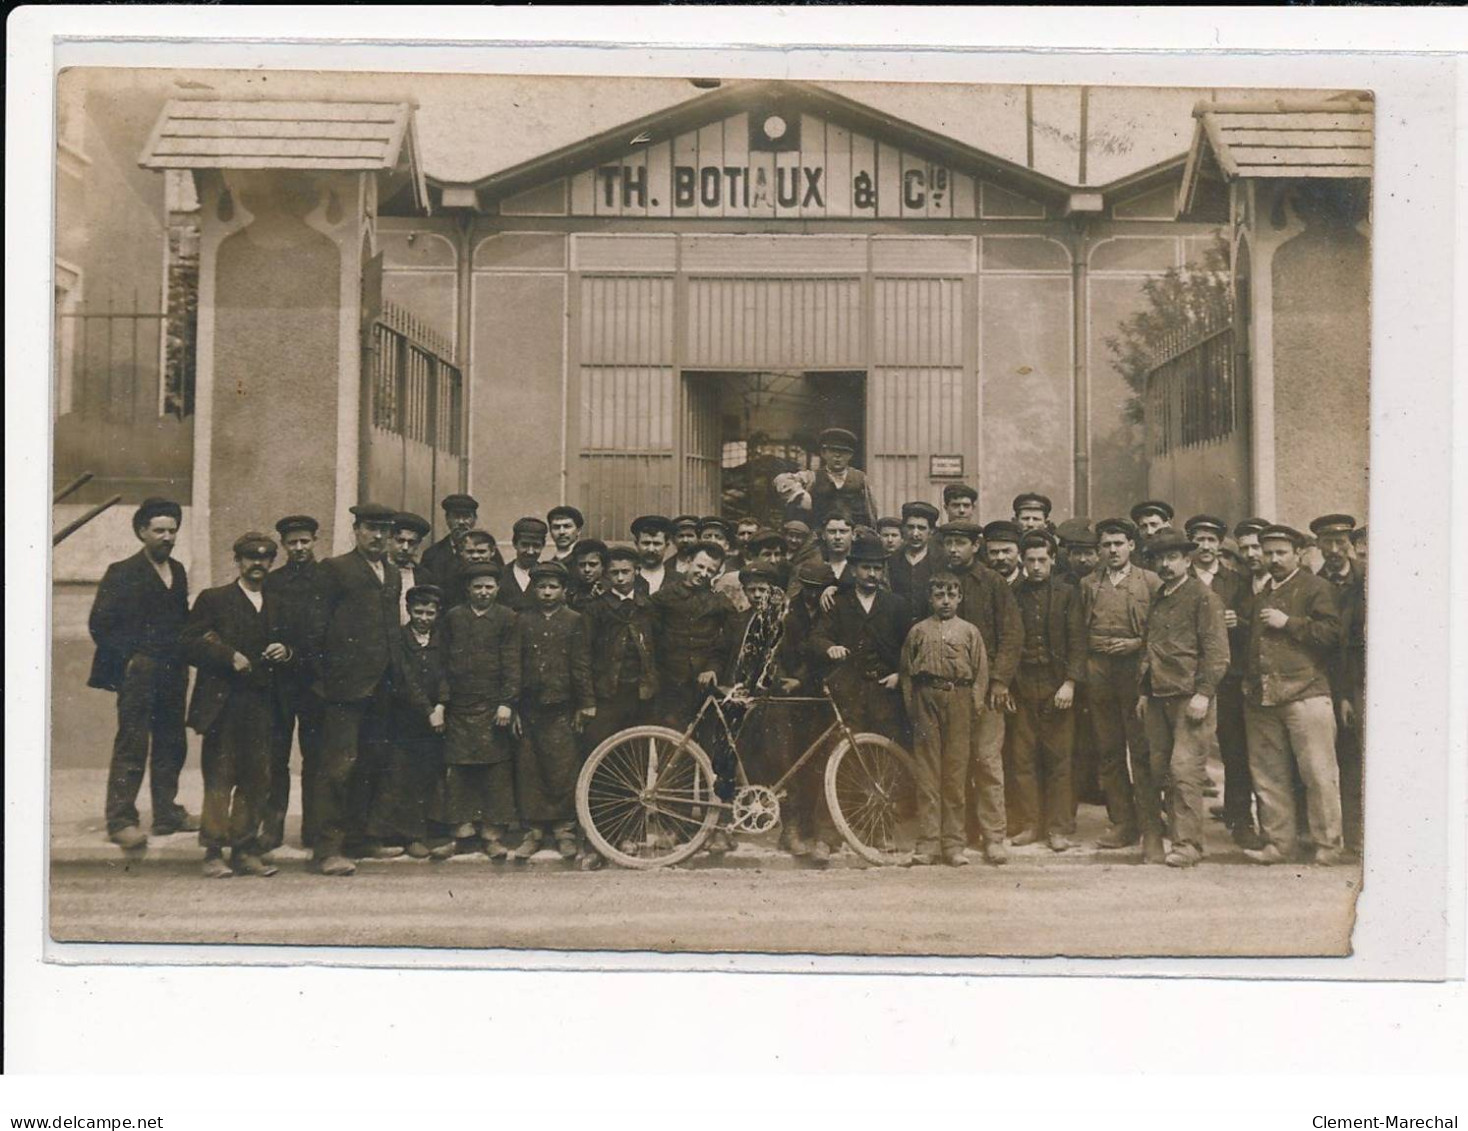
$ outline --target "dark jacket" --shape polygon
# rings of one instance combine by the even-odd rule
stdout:
[[[1159,697],[1168,697],[1199,694],[1213,698],[1229,666],[1229,645],[1223,616],[1224,606],[1218,595],[1196,577],[1188,575],[1171,595],[1159,588],[1150,608],[1139,674],[1139,687],[1144,693]]]
[[[650,601],[659,678],[670,687],[690,686],[705,671],[723,672],[727,670],[732,650],[739,646],[735,635],[738,612],[726,597],[710,590],[692,587],[683,577],[666,581]]]
[[[898,672],[902,644],[911,626],[911,622],[906,602],[888,591],[877,589],[870,614],[862,608],[855,590],[846,590],[838,594],[829,612],[823,614],[812,632],[809,646],[813,659],[829,661],[827,654],[832,646],[846,647],[851,654],[837,666],[869,680],[885,678]]]
[[[1323,573],[1318,574],[1334,586],[1342,624],[1340,647],[1330,666],[1328,673],[1336,700],[1347,699],[1359,707],[1364,694],[1365,664],[1366,587],[1367,577],[1365,569],[1357,561],[1351,561],[1348,574],[1342,582]]]
[[[418,580],[419,584],[434,584],[446,589],[456,577],[459,563],[451,535],[446,535],[441,539],[429,546],[420,556],[418,571],[419,575]],[[497,545],[492,552],[492,560],[503,566],[504,562]]]
[[[1340,646],[1341,622],[1334,591],[1331,584],[1302,567],[1281,587],[1272,586],[1255,597],[1244,688],[1251,703],[1261,706],[1274,706],[1331,693],[1328,669]],[[1283,629],[1268,629],[1259,617],[1266,608],[1279,608],[1290,618]]]
[[[1214,577],[1211,590],[1219,599],[1224,610],[1232,610],[1237,618],[1236,627],[1227,630],[1229,649],[1229,664],[1225,679],[1241,679],[1245,664],[1249,631],[1250,609],[1252,604],[1251,575],[1236,569],[1221,565]]]
[[[1084,679],[1087,649],[1085,630],[1081,615],[1079,592],[1071,583],[1053,575],[1043,583],[1021,582],[1016,593],[1017,607],[1026,593],[1036,593],[1043,601],[1044,591],[1048,590],[1049,600],[1045,629],[1047,646],[1050,654],[1049,675],[1059,681],[1071,680],[1079,683]],[[1028,632],[1027,623],[1021,613],[1022,628]]]
[[[179,637],[189,614],[186,569],[176,561],[169,559],[172,586],[166,588],[144,551],[109,565],[99,585],[89,617],[89,631],[97,647],[87,686],[114,691],[119,689],[129,660],[139,654],[166,661],[180,662]]]
[[[1023,640],[1023,627],[1012,587],[993,570],[975,560],[969,570],[960,573],[961,600],[957,614],[979,629],[984,641],[989,661],[989,680],[1007,688],[1017,669]]]
[[[787,602],[782,637],[777,655],[778,670],[781,676],[800,680],[802,693],[810,695],[819,694],[821,681],[830,668],[830,661],[823,655],[817,656],[812,653],[810,643],[821,614],[818,604],[810,604],[798,598],[789,598]]]
[[[266,575],[263,590],[269,595],[283,628],[298,645],[296,662],[291,665],[290,674],[293,679],[313,679],[316,658],[309,654],[310,643],[321,636],[323,618],[320,593],[321,562],[312,560],[300,565],[288,562]]]
[[[624,599],[609,591],[604,592],[589,601],[585,607],[591,653],[594,659],[593,682],[598,699],[612,698],[625,680],[628,660],[634,655],[638,660],[636,675],[640,699],[653,698],[657,689],[657,675],[653,636],[653,618],[650,596],[634,587],[632,598]]]
[[[400,576],[394,564],[383,561],[384,579],[380,583],[366,558],[355,550],[320,563],[320,624],[312,653],[321,694],[328,702],[345,703],[369,699],[388,673],[393,655],[400,642]]]
[[[928,581],[942,563],[942,554],[930,544],[924,558],[914,566],[905,556],[905,550],[900,550],[888,558],[887,565],[888,580],[893,592],[907,601],[910,616],[914,623],[926,617],[928,608]]]
[[[535,609],[536,604],[532,588],[528,586],[522,590],[514,573],[514,564],[513,560],[504,566],[500,581],[499,593],[497,599],[498,603],[518,613],[526,612]]]
[[[264,649],[273,642],[291,646],[272,595],[263,592],[261,610],[257,612],[237,582],[200,592],[178,642],[187,661],[198,669],[186,723],[200,734],[208,732],[228,709],[269,713],[274,710],[273,690],[278,665],[263,660]],[[244,673],[234,671],[233,658],[237,652],[251,661],[251,669]]]
[[[400,627],[400,647],[394,657],[391,686],[395,709],[395,725],[411,720],[412,726],[398,728],[410,731],[428,728],[427,715],[442,701],[440,697],[445,687],[441,628],[437,626],[432,630],[427,645],[419,644],[409,625]]]
[[[818,469],[809,489],[811,503],[810,522],[813,530],[820,530],[828,514],[839,506],[844,508],[851,516],[854,525],[871,527],[876,521],[877,515],[865,475],[860,469],[848,467],[843,486],[838,487],[824,468]]]
[[[438,702],[449,704],[459,713],[488,710],[513,706],[520,694],[522,669],[520,619],[510,610],[495,602],[481,617],[466,604],[447,610],[437,630],[443,653],[442,663],[443,681],[438,691]]]
[[[585,618],[563,605],[548,616],[538,609],[524,614],[520,618],[522,669],[521,700],[526,706],[546,707],[563,705],[577,709],[594,708],[595,700],[591,671],[591,656]]]

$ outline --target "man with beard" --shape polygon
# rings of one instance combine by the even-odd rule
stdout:
[[[301,754],[300,791],[302,809],[301,836],[303,846],[310,848],[316,836],[317,777],[319,769],[324,703],[312,685],[316,676],[307,656],[298,656],[297,661],[276,672],[276,689],[279,706],[271,736],[270,781],[268,795],[262,809],[259,849],[265,855],[284,844],[284,828],[291,788],[290,765],[292,742],[298,728]],[[279,520],[275,526],[287,553],[284,565],[268,573],[262,586],[277,610],[284,633],[297,642],[312,640],[320,612],[318,585],[320,565],[313,554],[319,526],[315,519],[306,515],[290,515]]]
[[[1363,807],[1362,784],[1364,736],[1360,710],[1364,705],[1366,578],[1364,566],[1350,556],[1350,546],[1356,526],[1355,518],[1342,513],[1318,517],[1310,523],[1324,562],[1317,573],[1335,587],[1342,623],[1341,645],[1329,671],[1337,723],[1336,750],[1340,776],[1344,845],[1349,852],[1360,855],[1363,844]]]
[[[1245,852],[1252,861],[1264,864],[1286,863],[1296,851],[1297,825],[1293,781],[1296,769],[1304,785],[1309,839],[1317,865],[1339,864],[1343,849],[1339,772],[1335,755],[1335,723],[1328,669],[1340,649],[1341,623],[1331,583],[1302,568],[1300,555],[1306,536],[1291,528],[1275,524],[1260,532],[1260,543],[1271,580],[1255,598],[1245,678],[1247,732],[1251,773],[1260,803],[1264,848]]]
[[[441,504],[448,528],[446,535],[423,552],[420,563],[421,574],[420,583],[431,582],[446,589],[452,583],[457,567],[456,549],[460,535],[476,526],[478,501],[468,494],[451,494],[443,499]],[[493,556],[496,561],[502,564],[497,548]]]
[[[670,535],[674,551],[670,564],[675,573],[681,575],[687,572],[698,545],[700,517],[692,514],[677,515],[672,519]]]
[[[1165,787],[1171,847],[1162,863],[1183,869],[1199,863],[1204,851],[1203,787],[1206,776],[1205,765],[1216,725],[1216,690],[1228,667],[1228,644],[1221,599],[1193,574],[1190,558],[1198,546],[1173,530],[1154,535],[1147,549],[1161,582],[1149,612],[1139,673],[1140,696],[1135,708],[1146,725],[1153,783]]]
[[[1024,577],[1020,564],[1020,545],[1023,535],[1020,529],[1015,523],[1005,520],[996,520],[982,528],[987,565],[1012,587],[1016,587]]]

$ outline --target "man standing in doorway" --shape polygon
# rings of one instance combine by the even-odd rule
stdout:
[[[179,637],[188,617],[187,571],[171,558],[182,518],[180,505],[157,497],[145,499],[133,516],[132,529],[143,546],[137,554],[109,566],[100,582],[89,619],[89,632],[97,647],[87,685],[117,693],[117,728],[109,771],[105,808],[108,837],[125,850],[147,845],[135,804],[145,771],[149,772],[154,836],[199,829],[199,821],[176,802],[178,779],[186,757],[185,706],[188,673],[179,650]]]
[[[855,526],[873,527],[878,512],[864,473],[850,464],[857,446],[856,436],[846,429],[830,428],[823,431],[818,438],[821,468],[795,473],[800,490],[793,499],[794,506],[811,514],[813,527],[820,530],[829,512],[839,508],[846,512]]]

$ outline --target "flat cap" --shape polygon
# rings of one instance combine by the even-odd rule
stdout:
[[[643,515],[635,518],[630,525],[630,532],[635,538],[645,533],[662,533],[666,535],[671,534],[673,527],[671,522],[666,516],[658,515]]]
[[[1356,521],[1354,517],[1346,514],[1328,514],[1313,519],[1309,524],[1310,531],[1318,536],[1328,533],[1349,533],[1355,529]]]
[[[1056,534],[1061,543],[1077,546],[1096,546],[1098,541],[1096,533],[1091,527],[1089,519],[1084,517],[1073,517],[1060,523],[1057,528]]]
[[[756,560],[741,568],[738,575],[740,583],[744,585],[756,581],[764,581],[773,585],[778,582],[778,572],[771,566],[764,562]]]
[[[942,497],[945,504],[957,498],[966,498],[977,502],[978,492],[976,488],[964,483],[952,483],[944,487]]]
[[[1018,495],[1013,499],[1012,510],[1016,516],[1023,509],[1040,509],[1047,518],[1052,510],[1051,500],[1045,495],[1034,492],[1026,492]]]
[[[1169,523],[1173,520],[1175,512],[1170,504],[1161,500],[1146,500],[1135,504],[1129,513],[1133,524],[1140,524],[1141,518],[1148,514],[1157,514]]]
[[[1109,532],[1118,532],[1123,534],[1132,541],[1136,541],[1138,532],[1136,526],[1126,519],[1118,517],[1109,517],[1098,521],[1095,528],[1098,538]]]
[[[687,529],[691,529],[696,532],[700,523],[700,516],[693,514],[681,514],[673,517],[671,521],[672,529],[675,531]]]
[[[777,546],[781,549],[785,549],[785,541],[781,533],[768,528],[760,528],[753,533],[747,543],[747,549],[752,553],[756,553],[761,549],[768,546]]]
[[[1234,537],[1239,538],[1256,535],[1270,525],[1269,521],[1261,517],[1248,517],[1237,523],[1234,528]]]
[[[445,496],[441,502],[441,506],[444,511],[477,511],[479,506],[478,501],[470,495],[461,493]]]
[[[801,563],[796,572],[796,578],[802,584],[824,588],[836,584],[836,579],[834,573],[829,564],[821,559],[813,558]]]
[[[1289,540],[1297,549],[1302,548],[1308,544],[1309,540],[1305,534],[1298,530],[1283,524],[1272,524],[1263,528],[1259,533],[1260,542],[1268,540]]]
[[[608,547],[607,556],[608,561],[628,561],[634,563],[640,563],[641,555],[635,547],[621,542]]]
[[[148,525],[155,517],[172,517],[176,523],[181,523],[182,512],[180,504],[171,500],[159,497],[149,497],[142,502],[135,512],[133,520],[134,530]]]
[[[818,446],[822,448],[831,448],[841,450],[855,451],[857,447],[857,437],[851,431],[840,428],[828,428],[819,433]]]
[[[547,523],[552,522],[559,518],[570,518],[578,528],[583,527],[585,522],[582,512],[576,507],[564,504],[551,508],[548,512],[546,518]]]
[[[361,523],[391,524],[398,512],[394,509],[383,504],[368,502],[364,502],[350,507],[350,513]]]
[[[1166,528],[1155,533],[1148,541],[1145,552],[1154,558],[1173,551],[1190,554],[1197,548],[1197,544],[1189,537],[1171,528]]]
[[[564,584],[569,582],[570,575],[566,568],[561,562],[552,560],[539,562],[530,567],[529,574],[532,582],[548,578],[558,580]]]
[[[729,522],[718,516],[704,516],[698,520],[698,528],[700,532],[710,529],[716,529],[724,534],[727,539],[732,533]]]
[[[275,525],[276,532],[283,538],[291,531],[304,530],[314,534],[319,531],[319,523],[315,518],[308,515],[298,514],[282,517]]]
[[[964,519],[949,521],[939,527],[936,533],[941,537],[953,535],[964,537],[976,542],[983,536],[983,528],[975,521]]]
[[[787,534],[797,533],[808,536],[811,532],[811,527],[805,521],[798,519],[789,519],[784,522],[781,527],[781,532]]]
[[[512,528],[512,540],[525,536],[535,536],[544,539],[548,532],[548,527],[544,520],[534,516],[525,516],[517,519]]]
[[[939,509],[932,504],[925,501],[910,501],[901,505],[901,516],[904,521],[911,518],[925,518],[931,526],[936,526],[941,515]]]
[[[987,543],[999,542],[1020,545],[1024,534],[1017,525],[1009,520],[995,520],[983,526],[983,537]]]
[[[1184,530],[1190,538],[1198,529],[1207,530],[1213,532],[1221,539],[1228,531],[1228,525],[1224,520],[1215,516],[1204,514],[1197,514],[1187,519],[1184,525]]]
[[[409,512],[399,512],[394,516],[393,523],[394,530],[409,529],[421,536],[426,536],[431,528],[430,523],[422,516]]]
[[[408,606],[430,600],[442,605],[444,598],[443,590],[439,586],[430,584],[423,584],[410,587],[405,596],[405,602]]]
[[[492,577],[498,580],[502,576],[503,568],[500,564],[491,560],[484,562],[471,563],[461,567],[458,575],[460,580],[467,582],[480,577]]]
[[[234,556],[239,556],[275,558],[278,548],[276,542],[266,534],[256,531],[250,531],[237,538],[233,545]]]
[[[901,530],[903,522],[901,518],[893,516],[886,516],[888,517],[879,518],[875,524],[875,529],[879,531],[885,528],[891,528]]]

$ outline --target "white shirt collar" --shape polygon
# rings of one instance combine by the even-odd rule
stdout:
[[[247,587],[241,578],[237,583],[238,587],[250,602],[257,612],[263,609],[263,591],[253,591]]]
[[[1126,565],[1119,570],[1114,571],[1107,566],[1105,571],[1107,579],[1114,585],[1121,581],[1125,580],[1130,575],[1132,568],[1132,564],[1129,560]]]
[[[612,589],[606,590],[619,600],[624,601],[635,600],[635,589],[624,594]]]
[[[431,642],[431,633],[420,635],[416,629],[409,628],[416,643],[421,647],[425,647]]]
[[[1211,587],[1213,582],[1220,570],[1220,563],[1216,559],[1211,569],[1206,570],[1202,567],[1194,563],[1192,569],[1194,574],[1198,579]]]
[[[1283,579],[1276,581],[1271,577],[1271,589],[1277,589],[1286,584],[1299,572],[1300,567],[1297,566],[1290,574]]]
[[[844,486],[846,480],[852,468],[849,467],[839,473],[828,470],[826,472],[829,478],[839,487]]]
[[[148,556],[148,562],[165,586],[170,589],[173,587],[173,577],[170,563],[168,559],[158,563]]]
[[[1178,581],[1170,586],[1163,584],[1162,591],[1163,594],[1169,596],[1176,592],[1189,579],[1186,573]]]
[[[530,586],[530,576],[529,571],[522,568],[517,561],[512,564],[512,571],[522,591],[528,591]]]
[[[1258,576],[1251,575],[1251,580],[1252,592],[1257,595],[1272,585],[1272,576],[1266,573]]]
[[[876,590],[869,594],[865,594],[856,589],[855,594],[858,600],[865,612],[870,613],[874,605],[877,595]]]
[[[924,560],[928,553],[929,547],[926,543],[917,557],[913,557],[910,550],[904,549],[903,554],[908,563],[915,566]]]
[[[843,577],[850,558],[836,562],[834,561],[829,563],[833,573],[838,578]]]

